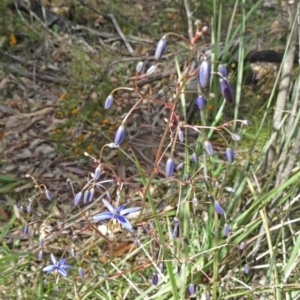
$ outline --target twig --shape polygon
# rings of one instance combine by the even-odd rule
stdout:
[[[131,55],[135,53],[134,52],[131,46],[127,40],[125,36],[121,30],[113,14],[108,14],[108,15],[111,19],[113,23],[115,28],[125,44],[128,50]]]
[[[184,3],[187,17],[188,21],[188,30],[189,38],[191,41],[194,35],[193,34],[193,29],[192,14],[190,10],[188,0],[184,0]]]

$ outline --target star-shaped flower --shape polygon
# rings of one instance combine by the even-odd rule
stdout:
[[[93,216],[93,220],[97,221],[101,221],[111,219],[116,219],[123,227],[129,231],[132,231],[132,226],[129,221],[125,216],[126,215],[138,211],[142,208],[138,207],[125,208],[124,205],[121,205],[116,208],[111,205],[107,200],[103,199],[102,198],[103,203],[109,211],[104,212]]]
[[[61,259],[58,261],[55,256],[51,253],[50,256],[53,263],[52,265],[47,266],[42,269],[45,272],[51,273],[55,271],[56,271],[61,275],[65,277],[68,275],[66,269],[72,268],[73,267],[67,264],[66,265],[66,260],[65,258]]]

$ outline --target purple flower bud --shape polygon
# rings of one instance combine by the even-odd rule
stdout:
[[[152,278],[152,284],[156,286],[158,285],[158,275],[155,273],[153,273]]]
[[[245,247],[245,243],[243,242],[241,242],[239,246],[239,250],[243,250]]]
[[[215,210],[219,213],[217,214],[223,215],[224,213],[223,209],[221,205],[218,201],[215,200],[214,203]]]
[[[179,236],[179,219],[176,217],[174,217],[174,223],[173,234],[173,238],[178,238]]]
[[[190,245],[189,239],[187,237],[183,237],[183,241],[186,245]]]
[[[227,78],[228,73],[226,68],[222,63],[220,66],[219,64],[218,70],[221,75],[225,78]]]
[[[89,196],[90,192],[89,190],[85,190],[83,194],[83,203],[85,203],[85,205],[88,201]]]
[[[53,196],[51,192],[47,189],[45,191],[46,198],[51,201],[53,198]]]
[[[245,267],[245,274],[248,274],[250,270],[250,268],[248,264],[246,264]]]
[[[229,163],[233,163],[234,159],[234,153],[233,149],[229,148],[226,148],[225,154],[226,158]]]
[[[157,44],[155,51],[154,58],[157,60],[161,59],[161,58],[163,55],[166,49],[167,45],[166,40],[165,38],[161,38]]]
[[[176,170],[181,170],[183,168],[184,164],[183,163],[179,163],[176,167]]]
[[[42,260],[43,258],[43,251],[41,250],[39,250],[38,255],[38,260]]]
[[[158,97],[162,97],[165,93],[164,94],[164,90],[159,90],[157,94]]]
[[[214,151],[212,145],[209,141],[206,140],[204,143],[205,148],[207,152],[210,156],[214,155]]]
[[[198,205],[198,200],[195,196],[192,201],[194,207],[197,207]]]
[[[149,75],[155,72],[157,68],[157,65],[153,65],[147,70],[146,74]]]
[[[118,146],[120,145],[123,140],[125,136],[125,129],[124,125],[120,125],[115,134],[114,141],[114,143]]]
[[[229,83],[226,79],[222,78],[220,81],[221,92],[223,96],[227,102],[228,104],[233,105],[234,103],[234,98],[233,91]]]
[[[111,106],[113,102],[113,96],[110,94],[106,99],[104,107],[105,109],[109,109]]]
[[[66,186],[68,190],[71,188],[70,179],[71,178],[67,178],[66,182]]]
[[[82,197],[82,192],[78,192],[80,193],[77,193],[74,199],[74,205],[78,205]]]
[[[199,73],[199,81],[201,88],[205,88],[209,86],[210,83],[211,67],[210,63],[206,60],[203,60],[200,66]]]
[[[194,284],[191,283],[189,286],[189,291],[192,296],[195,292],[195,289]]]
[[[80,266],[79,268],[79,274],[82,279],[84,278],[84,271]]]
[[[240,135],[236,134],[237,133],[232,133],[231,136],[232,139],[236,141],[240,141],[241,139]]]
[[[206,300],[210,300],[211,294],[208,292],[205,293]]]
[[[91,202],[93,198],[95,190],[96,189],[92,188],[90,190],[89,196],[87,200],[87,202]]]
[[[196,153],[193,153],[191,157],[192,161],[196,164],[198,164],[198,155],[197,157]]]
[[[163,262],[162,261],[159,265],[159,268],[162,274],[164,274],[165,268],[165,266]]]
[[[197,107],[201,110],[203,109],[206,103],[206,99],[204,95],[198,95],[196,99],[196,101]]]
[[[166,177],[168,178],[172,176],[174,171],[175,163],[174,165],[174,160],[172,158],[168,158],[167,162],[166,163]]]
[[[228,237],[230,232],[230,229],[228,224],[226,223],[224,226],[224,232],[226,237]]]
[[[39,243],[42,248],[44,245],[44,239],[41,239]]]
[[[95,169],[94,176],[93,177],[94,181],[97,181],[101,175],[102,173],[102,169],[100,165]]]
[[[186,181],[190,180],[191,176],[188,172],[187,174],[184,174],[183,179],[185,181]]]
[[[29,227],[27,226],[25,226],[23,230],[23,231],[26,236],[29,232]]]
[[[136,68],[136,72],[139,73],[142,71],[143,66],[143,62],[141,61],[137,64]]]
[[[27,213],[30,213],[31,211],[31,205],[29,204],[26,208]]]
[[[180,142],[183,142],[184,140],[184,135],[182,130],[179,130],[178,133],[178,137]]]

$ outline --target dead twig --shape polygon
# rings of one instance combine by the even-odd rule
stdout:
[[[190,10],[189,4],[188,0],[184,0],[184,3],[187,17],[188,23],[188,30],[189,38],[191,41],[194,35],[193,34],[193,29],[192,14]]]
[[[123,41],[125,44],[130,54],[132,55],[134,54],[134,50],[133,49],[127,40],[125,36],[121,30],[113,14],[108,14],[108,15],[111,19],[113,23],[115,28]]]

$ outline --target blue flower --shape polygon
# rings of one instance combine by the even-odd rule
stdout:
[[[113,103],[113,96],[110,94],[106,99],[104,107],[106,110],[110,108]]]
[[[234,103],[234,98],[233,91],[229,83],[225,78],[221,78],[220,81],[221,92],[223,96],[226,100],[228,104],[233,105]]]
[[[219,213],[217,214],[223,215],[224,213],[223,209],[221,205],[218,201],[215,200],[214,203],[215,210]]]
[[[161,38],[157,44],[155,51],[154,58],[157,60],[161,59],[161,58],[163,55],[165,51],[167,46],[166,40],[163,36],[163,38]]]
[[[51,253],[50,256],[53,263],[52,265],[47,266],[41,270],[45,272],[51,273],[55,271],[56,271],[61,275],[65,277],[68,275],[66,269],[72,268],[73,267],[67,264],[66,265],[66,260],[65,258],[61,259],[58,261],[55,256]]]
[[[172,176],[174,171],[175,164],[173,158],[168,158],[168,161],[167,159],[165,170],[166,168],[166,177],[168,178]]]
[[[219,73],[224,77],[222,78],[227,78],[228,73],[226,67],[225,66],[221,64],[222,65],[219,65],[218,69]]]
[[[155,273],[153,273],[152,276],[152,284],[156,286],[158,285],[158,283],[159,279],[157,274]]]
[[[245,274],[248,274],[250,270],[250,268],[248,264],[246,264],[245,267]]]
[[[204,146],[207,152],[210,156],[214,155],[214,150],[212,144],[208,141],[207,140],[204,142]]]
[[[228,237],[230,233],[230,228],[228,224],[226,223],[224,226],[224,232],[226,237]]]
[[[226,148],[225,153],[226,158],[229,163],[233,163],[234,159],[234,153],[233,149],[229,148]]]
[[[133,207],[125,209],[126,208],[122,205],[118,206],[120,207],[114,208],[107,200],[103,199],[102,198],[103,203],[109,211],[104,212],[93,216],[93,220],[97,221],[101,221],[111,219],[116,219],[123,227],[129,231],[132,231],[132,226],[129,221],[124,215],[138,211],[142,208],[138,207]]]
[[[192,296],[195,292],[195,288],[194,284],[191,283],[189,286],[189,291]]]
[[[125,129],[124,125],[120,125],[117,130],[115,134],[114,140],[114,144],[118,146],[120,145],[123,140],[125,136]]]
[[[204,107],[206,103],[206,99],[205,96],[201,95],[198,95],[196,99],[196,103],[199,109],[202,110]]]
[[[206,88],[208,87],[210,83],[211,69],[211,65],[207,60],[203,60],[201,64],[199,70],[198,77],[199,75],[199,81],[201,88]]]

